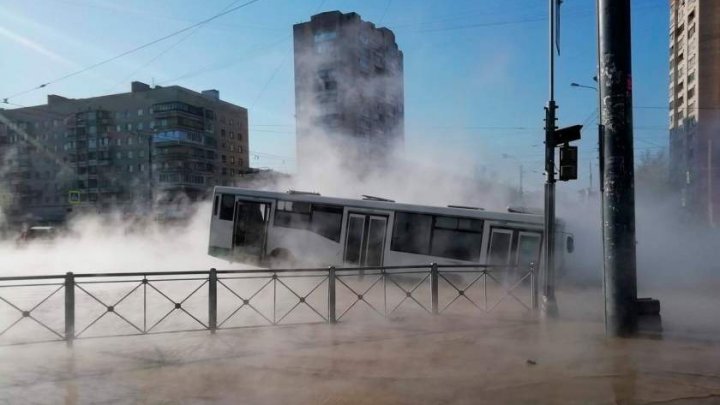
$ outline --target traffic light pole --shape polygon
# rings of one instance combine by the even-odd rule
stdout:
[[[605,314],[606,333],[610,336],[628,336],[637,332],[637,293],[634,184],[634,170],[632,116],[631,31],[630,0],[598,0],[598,11],[600,74],[599,81],[603,130],[602,136],[603,174],[603,235]]]
[[[545,261],[542,304],[541,308],[544,316],[555,317],[559,313],[555,293],[555,197],[555,151],[556,109],[554,89],[555,85],[555,53],[557,0],[549,0],[549,92],[549,101],[545,111],[545,172],[546,176],[544,210],[544,232],[545,236],[543,246]]]

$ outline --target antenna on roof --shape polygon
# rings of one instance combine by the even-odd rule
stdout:
[[[390,202],[395,202],[395,200],[387,199],[385,198],[368,195],[362,195],[364,201],[365,200],[375,201]]]
[[[448,205],[447,207],[451,208],[466,209],[473,210],[477,210],[484,211],[484,208],[478,207],[467,206],[457,205]]]
[[[507,209],[508,212],[513,213],[529,214],[536,215],[540,215],[544,214],[542,209],[532,208],[517,206],[509,206]]]
[[[315,195],[319,196],[321,194],[317,192],[302,191],[290,189],[290,190],[287,191],[287,194],[292,195]]]

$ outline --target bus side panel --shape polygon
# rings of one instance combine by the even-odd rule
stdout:
[[[296,260],[300,260],[302,264],[311,265],[337,265],[342,262],[341,256],[342,250],[340,243],[331,240],[309,231],[273,226],[268,236],[267,251],[270,256],[275,249],[282,249],[286,251]]]

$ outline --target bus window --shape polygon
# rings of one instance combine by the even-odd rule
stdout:
[[[278,200],[275,216],[275,226],[298,229],[307,229],[310,221],[310,205],[307,203],[300,203]]]
[[[468,261],[477,261],[480,255],[482,240],[482,220],[450,217],[436,216],[435,223],[432,234],[431,251],[431,255],[435,256]]]
[[[541,238],[540,234],[536,233],[520,232],[518,236],[519,240],[517,250],[517,266],[527,266],[533,262],[537,265],[539,261]]]
[[[488,254],[488,264],[493,265],[504,265],[510,263],[510,257],[512,237],[512,231],[508,230],[492,229]]]
[[[402,212],[396,212],[395,217],[391,246],[391,250],[410,253],[421,254],[428,254],[429,249],[432,224],[432,216],[423,214],[418,214]]]
[[[317,205],[313,205],[311,212],[310,229],[311,231],[329,239],[339,242],[341,233],[343,210],[339,207]]]
[[[213,208],[213,215],[216,216],[218,215],[219,200],[220,196],[218,195],[216,195],[214,199]]]
[[[230,194],[223,194],[222,197],[220,207],[219,219],[232,221],[233,217],[235,201],[235,196]]]
[[[339,242],[342,225],[342,208],[340,207],[285,201],[279,200],[277,206],[275,216],[275,226],[296,229],[308,230],[329,239]]]

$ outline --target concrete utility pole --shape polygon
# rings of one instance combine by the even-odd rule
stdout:
[[[603,158],[603,229],[605,316],[606,333],[611,336],[627,336],[636,333],[638,324],[637,309],[636,248],[635,227],[634,173],[632,109],[631,38],[630,0],[598,0],[599,54],[600,75],[599,79],[603,130],[602,154]]]
[[[542,313],[546,316],[555,317],[558,313],[558,309],[555,294],[554,282],[555,274],[554,258],[555,240],[555,151],[556,109],[554,88],[555,84],[555,53],[557,0],[549,0],[549,100],[545,110],[545,172],[546,178],[544,198],[544,230],[545,234],[543,247],[545,260],[545,267],[542,302]]]

